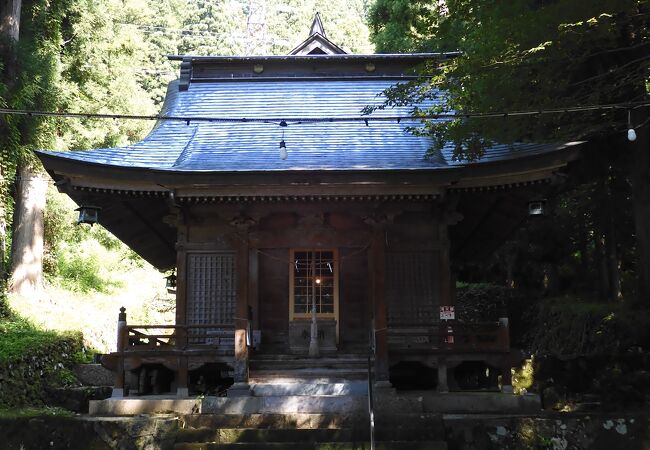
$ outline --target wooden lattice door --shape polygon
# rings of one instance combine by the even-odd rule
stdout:
[[[439,295],[438,291],[439,269],[437,254],[433,252],[391,252],[386,254],[386,293],[388,322],[389,326],[429,326],[439,321]]]
[[[197,253],[188,255],[187,266],[187,294],[186,317],[187,325],[198,325],[215,324],[232,325],[234,321],[234,316],[236,305],[236,262],[234,253]],[[208,328],[192,330],[190,334],[192,343],[210,343],[209,339],[202,338],[201,335],[212,333],[219,330]]]

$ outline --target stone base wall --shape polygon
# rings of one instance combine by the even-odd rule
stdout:
[[[545,413],[527,416],[448,414],[442,416],[442,421],[448,450],[519,450],[538,449],[561,450],[610,450],[614,449],[643,450],[650,448],[650,412],[641,413],[553,414]],[[172,450],[186,418],[175,415],[159,415],[136,417],[43,417],[0,419],[0,447],[4,450],[37,449],[70,450]],[[421,423],[423,439],[431,427],[439,427],[441,416],[422,417],[424,421],[431,420],[431,424]],[[400,427],[400,415],[393,418],[379,417],[378,425],[389,423],[391,428]],[[364,421],[361,413],[353,416],[342,416],[340,425],[344,426],[350,421]],[[410,435],[419,431],[413,427],[412,416],[408,423]]]
[[[449,450],[517,450],[538,449],[561,450],[611,450],[615,449],[636,450],[645,450],[650,448],[650,414],[646,412],[635,414],[625,413],[615,414],[559,413],[520,417],[506,416],[487,416],[447,415],[443,417],[447,442]]]

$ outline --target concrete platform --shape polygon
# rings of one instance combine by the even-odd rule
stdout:
[[[539,396],[535,394],[518,395],[495,392],[460,392],[440,393],[429,391],[414,391],[406,393],[399,393],[395,395],[376,395],[376,411],[394,411],[398,413],[411,412],[446,414],[456,413],[461,414],[515,414],[538,413],[542,410],[541,400]]]
[[[90,402],[89,414],[96,416],[121,416],[157,413],[196,414],[227,414],[231,415],[268,414],[293,414],[297,413],[318,414],[367,414],[367,397],[360,395],[281,395],[280,396],[216,397],[180,398],[175,397],[153,396],[133,398],[114,398]],[[500,393],[466,392],[438,393],[427,391],[401,393],[395,394],[393,390],[386,393],[376,391],[376,415],[386,414],[421,413],[448,413],[519,414],[540,412],[542,406],[539,396],[529,394],[521,396]]]

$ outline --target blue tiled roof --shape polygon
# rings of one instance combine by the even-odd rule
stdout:
[[[381,92],[398,81],[385,79],[352,80],[264,81],[227,81],[191,83],[187,91],[179,91],[176,81],[171,84],[162,114],[172,116],[211,117],[241,119],[271,118],[275,121],[267,123],[253,122],[242,123],[161,121],[144,140],[136,144],[118,148],[59,153],[45,152],[69,159],[122,167],[138,167],[174,171],[271,171],[302,170],[374,170],[385,169],[408,170],[433,169],[467,164],[451,161],[451,145],[436,157],[424,159],[431,142],[428,138],[412,136],[404,128],[415,123],[406,121],[370,121],[368,127],[363,121],[341,122],[289,123],[283,132],[289,156],[285,161],[279,158],[279,148],[282,132],[279,122],[287,118],[358,117],[365,106],[380,104],[382,100]],[[514,146],[498,145],[490,149],[481,161],[486,162],[545,152],[558,147],[554,145],[523,144]],[[404,116],[409,114],[409,107],[373,112],[373,116]]]

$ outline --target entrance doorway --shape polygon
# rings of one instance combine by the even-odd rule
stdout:
[[[315,310],[318,326],[318,333],[319,343],[323,350],[335,350],[338,343],[339,331],[339,270],[338,251],[334,249],[292,249],[290,253],[290,260],[293,265],[290,269],[289,286],[290,299],[289,304],[289,320],[290,346],[293,351],[300,351],[304,346],[309,344],[312,315]]]

